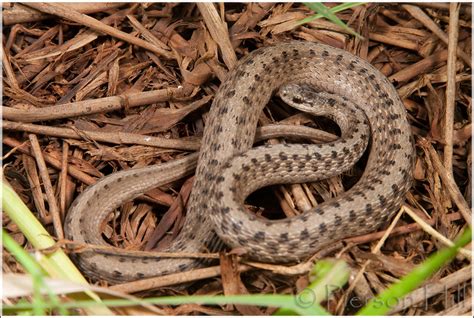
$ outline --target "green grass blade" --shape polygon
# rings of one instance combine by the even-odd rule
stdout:
[[[349,275],[349,270],[347,264],[340,260],[322,260],[316,264],[310,275],[317,275],[317,277],[308,287],[305,292],[301,293],[296,296],[290,295],[248,295],[226,296],[197,296],[163,297],[151,298],[140,300],[141,303],[160,305],[176,305],[194,303],[211,305],[234,304],[241,304],[283,308],[275,313],[277,314],[314,316],[329,315],[329,313],[322,308],[319,303],[327,298],[333,290],[341,287],[347,282]],[[62,304],[64,308],[89,308],[97,306],[97,303],[89,301],[77,301]],[[126,299],[119,300],[104,300],[103,304],[110,306],[126,306],[137,305],[137,301]],[[32,304],[19,303],[14,305],[5,306],[5,310],[12,311],[28,310],[32,308]],[[54,306],[43,303],[38,305],[44,309],[52,309]]]
[[[295,299],[300,307],[309,309],[314,307],[315,309],[319,311],[318,315],[330,315],[327,311],[321,312],[322,307],[318,306],[321,302],[326,300],[333,291],[339,289],[345,285],[349,279],[350,271],[348,266],[343,260],[329,259],[325,259],[316,263],[312,270],[310,275],[312,281],[307,288],[297,295]],[[296,313],[286,308],[281,308],[274,314],[279,315],[293,315]]]
[[[33,281],[33,306],[32,310],[34,315],[45,315],[45,311],[41,308],[45,301],[40,290],[46,290],[48,294],[50,301],[59,311],[59,315],[66,315],[69,313],[62,306],[58,297],[54,294],[51,291],[44,282],[43,278],[45,273],[36,261],[27,253],[23,249],[15,240],[2,229],[2,239],[3,245],[22,265],[31,276]]]
[[[56,243],[53,239],[42,225],[9,185],[7,181],[2,179],[2,206],[3,210],[8,216],[19,228],[35,249],[44,249],[51,248]],[[50,254],[42,256],[37,262],[51,277],[70,280],[79,283],[88,284],[85,279],[68,257],[62,250],[58,249]],[[102,308],[95,308],[92,314],[99,315],[112,315],[111,311],[102,305]],[[87,295],[99,302],[100,298],[92,292],[86,292]],[[79,300],[82,297],[78,296]]]
[[[331,9],[325,6],[322,3],[314,2],[311,3],[307,2],[303,3],[312,10],[319,13],[317,14],[301,20],[297,23],[303,24],[311,21],[318,18],[324,17],[344,29],[351,34],[355,36],[360,39],[364,39],[362,36],[349,27],[341,20],[334,13],[356,6],[363,4],[361,3],[353,2],[349,3],[345,3],[337,6]]]
[[[431,276],[445,264],[451,261],[456,255],[459,249],[470,242],[472,233],[471,228],[467,228],[458,240],[456,240],[454,246],[440,250],[426,260],[398,282],[392,285],[378,296],[373,299],[356,314],[359,315],[385,315],[392,309],[391,305],[400,300],[409,293],[421,285],[425,280]]]
[[[235,296],[177,296],[150,298],[140,300],[141,303],[160,305],[177,305],[194,303],[199,304],[215,305],[234,304],[243,304],[259,306],[276,307],[287,306],[296,312],[301,315],[314,315],[325,314],[324,310],[319,311],[300,308],[292,295],[237,295]],[[74,302],[63,303],[64,308],[92,308],[101,304],[91,301],[76,301]],[[137,305],[136,301],[125,299],[119,299],[115,300],[103,300],[103,304],[112,307],[119,307]],[[31,304],[20,303],[13,305],[5,305],[3,310],[28,310],[32,308]],[[46,304],[42,304],[40,308],[48,309],[52,309]]]

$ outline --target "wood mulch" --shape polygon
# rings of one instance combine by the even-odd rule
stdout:
[[[49,3],[3,3],[3,117],[3,175],[51,234],[59,240],[63,237],[62,222],[70,204],[79,193],[102,177],[121,170],[161,163],[198,150],[209,107],[221,82],[239,59],[256,48],[292,39],[324,43],[344,49],[369,61],[392,81],[405,104],[416,143],[415,183],[407,197],[398,221],[386,238],[386,227],[367,235],[349,238],[324,254],[342,258],[350,265],[352,273],[349,283],[323,304],[332,314],[354,314],[359,307],[435,252],[453,241],[471,221],[472,186],[471,5],[467,2],[459,6],[441,3],[399,4],[367,4],[340,12],[337,16],[365,38],[358,39],[324,18],[299,26],[298,21],[312,13],[303,4],[245,3],[208,4],[96,3],[57,4]],[[133,292],[138,295],[296,293],[307,287],[309,262],[294,267],[245,263],[234,255],[221,254],[213,266],[170,277],[152,290],[146,284],[134,283],[110,287],[115,290]],[[120,216],[103,231],[120,248],[143,249],[147,243],[161,237],[158,246],[166,246],[185,216],[184,204],[191,189],[192,179],[184,179],[148,192],[146,196],[124,205]],[[469,245],[453,262],[443,267],[424,285],[394,307],[392,315],[470,315],[472,298],[470,252]],[[311,206],[344,191],[363,171],[360,165],[344,176],[313,184],[276,186],[258,191],[248,199],[248,209],[272,218],[290,217]],[[275,310],[249,306],[207,306],[191,304],[174,307],[162,307],[166,314],[255,315],[270,314]],[[261,116],[260,125],[282,122],[310,125],[314,119],[292,113],[272,102]],[[26,249],[32,248],[16,226],[4,214],[3,227]],[[10,254],[3,252],[3,272],[22,272]],[[176,279],[199,280],[184,290],[175,287]],[[327,128],[328,122],[321,122],[315,127]]]

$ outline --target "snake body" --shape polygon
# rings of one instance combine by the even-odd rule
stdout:
[[[176,252],[198,252],[221,249],[223,242],[231,246],[242,248],[248,258],[271,262],[284,262],[301,260],[324,246],[342,238],[372,231],[386,221],[399,207],[411,185],[414,150],[405,109],[395,89],[385,77],[367,62],[345,51],[319,44],[304,42],[289,42],[256,50],[244,57],[221,85],[212,104],[204,132],[192,192],[188,203],[186,220],[182,230],[168,250]],[[347,107],[349,115],[333,115],[341,126],[342,137],[336,141],[321,145],[290,145],[284,144],[251,148],[254,138],[259,114],[277,89],[291,83],[307,85],[316,91],[328,92],[326,109]],[[94,244],[105,244],[99,230],[100,225],[114,208],[151,188],[167,183],[194,171],[197,154],[163,164],[114,173],[85,190],[73,203],[65,221],[65,230],[69,239],[79,242]],[[251,191],[270,184],[313,181],[338,174],[349,168],[360,156],[369,139],[371,147],[365,172],[357,183],[347,192],[295,217],[281,220],[262,220],[244,210],[243,201]],[[90,251],[77,255],[78,265],[90,276],[115,282],[121,282],[183,271],[197,266],[201,261],[189,258],[134,257]],[[317,112],[314,107],[292,95],[289,102],[304,110]]]

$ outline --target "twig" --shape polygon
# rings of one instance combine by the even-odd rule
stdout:
[[[161,137],[150,136],[132,133],[116,132],[85,131],[74,128],[64,128],[24,123],[18,123],[4,120],[1,124],[2,129],[9,130],[25,131],[27,132],[51,136],[63,138],[82,139],[105,142],[122,145],[126,144],[143,145],[169,149],[173,149],[194,151],[199,149],[200,145],[199,141],[178,139],[169,139]]]
[[[448,55],[447,66],[447,77],[446,100],[444,131],[444,166],[450,178],[453,178],[453,165],[452,161],[453,153],[453,141],[454,119],[454,114],[456,94],[456,51],[458,39],[458,30],[459,12],[460,4],[452,2],[450,6],[449,35]]]
[[[425,301],[429,298],[440,293],[446,293],[448,289],[456,286],[471,279],[471,273],[472,267],[469,265],[439,280],[438,282],[428,283],[405,296],[405,298],[398,300],[397,305],[387,315],[392,315],[403,310],[423,301]]]
[[[131,36],[131,35],[116,29],[101,22],[89,16],[58,3],[36,3],[28,2],[23,4],[43,12],[61,17],[86,26],[98,32],[107,34],[129,43],[151,51],[160,56],[170,59],[174,58],[173,54],[160,48],[155,45],[138,38]]]
[[[5,130],[10,130],[23,131],[38,134],[63,138],[82,139],[105,142],[122,145],[123,144],[129,144],[150,146],[168,149],[195,151],[200,148],[200,140],[167,139],[167,138],[130,133],[118,132],[111,133],[107,132],[86,131],[73,128],[64,128],[24,123],[20,123],[4,120],[0,123],[0,127]],[[327,142],[335,140],[334,135],[315,129],[304,126],[292,125],[269,125],[262,127],[258,127],[256,135],[256,142],[271,138],[288,137],[302,137],[321,142]]]
[[[436,239],[440,241],[444,244],[448,246],[454,246],[454,243],[450,240],[441,234],[433,228],[426,222],[421,218],[412,210],[407,206],[404,206],[405,211],[414,221],[420,225],[423,230],[424,231],[435,238]],[[469,250],[462,248],[461,247],[460,252],[460,253],[468,258],[472,258],[472,254]]]
[[[436,313],[436,316],[443,316],[447,317],[460,316],[472,316],[472,296],[467,296],[464,300],[459,302],[452,306],[440,312]]]
[[[10,3],[9,6],[5,3],[1,6],[3,6],[2,16],[4,25],[10,25],[28,22],[33,22],[43,20],[52,17],[49,15],[28,7],[20,3]],[[99,12],[103,12],[111,9],[123,6],[126,3],[118,2],[120,3],[105,2],[103,3],[95,2],[93,6],[88,3],[63,3],[64,6],[69,7],[81,13],[87,14]]]
[[[396,73],[390,76],[389,79],[392,81],[400,82],[404,82],[409,80],[431,69],[438,64],[446,60],[448,56],[448,50],[443,50],[437,52],[430,56],[423,59],[416,63],[411,65]]]
[[[67,206],[66,208],[67,188],[67,180],[68,176],[67,175],[68,159],[69,145],[67,141],[63,140],[61,168],[59,179],[60,195],[60,210],[63,217],[65,216],[67,211],[66,212]]]
[[[349,243],[360,244],[371,242],[382,237],[386,231],[385,230],[377,232],[356,236],[343,240]],[[390,234],[392,236],[405,234],[414,232],[415,231],[421,230],[421,226],[417,222],[413,223],[396,227]],[[455,212],[457,213],[451,213],[447,215],[449,221],[454,221],[462,218],[462,214]],[[427,220],[423,220],[428,224],[433,226],[435,223],[434,219]]]
[[[55,196],[45,161],[43,157],[41,149],[37,138],[35,134],[30,134],[29,137],[31,145],[31,148],[34,154],[37,164],[43,183],[46,195],[48,201],[49,211],[52,217],[54,228],[58,239],[63,239],[64,235],[58,204]]]
[[[453,45],[453,54],[459,56],[470,67],[472,67],[471,59],[462,49],[458,47],[457,42],[457,35],[456,36],[456,40],[452,40],[451,28],[456,28],[456,34],[457,34],[459,13],[460,4],[452,3],[450,7],[457,6],[456,12],[456,21],[450,21],[449,26],[450,33],[449,38],[439,27],[423,10],[416,6],[406,4],[401,6],[406,10],[416,19],[422,23],[426,27],[430,30],[437,36],[447,45]],[[450,18],[454,18],[452,9],[450,9]],[[453,44],[448,44],[448,42]]]
[[[367,267],[371,262],[370,258],[364,262],[357,273],[356,276],[345,293],[346,297],[341,297],[337,305],[337,311],[339,315],[342,315],[344,308],[343,304],[345,304],[347,295],[350,295],[365,272]],[[390,225],[381,238],[377,243],[371,250],[372,254],[378,254],[380,251],[380,249],[394,229],[404,211],[404,207],[402,207],[392,221]]]
[[[222,53],[222,57],[228,69],[233,69],[237,62],[237,58],[234,50],[230,41],[227,25],[222,21],[213,3],[209,2],[198,2],[197,5],[209,31],[213,39],[218,45]]]
[[[168,101],[173,99],[186,97],[190,93],[190,89],[181,86],[177,88],[171,88],[137,93],[114,96],[58,105],[40,108],[34,108],[26,110],[2,106],[3,118],[16,121],[25,122],[31,122],[82,116],[98,113],[118,110],[127,107],[127,108]]]
[[[110,289],[127,293],[133,293],[146,290],[189,282],[217,276],[221,274],[221,267],[219,266],[210,267],[199,269],[152,278],[140,280],[138,281],[111,286]],[[241,265],[237,268],[239,272],[244,272],[253,268],[246,265]]]
[[[6,74],[7,79],[6,83],[9,83],[11,87],[15,89],[19,89],[19,86],[14,72],[11,65],[9,57],[5,51],[3,44],[2,45],[0,54],[2,55],[2,64],[5,71],[5,76]]]
[[[471,212],[470,208],[465,199],[462,195],[457,185],[454,180],[450,175],[442,164],[435,150],[431,144],[424,138],[420,137],[419,143],[425,150],[429,156],[432,162],[434,167],[440,176],[450,195],[452,200],[456,203],[460,212],[463,216],[466,221],[470,226],[472,225],[471,218]]]
[[[96,181],[96,179],[76,168],[68,164],[68,173],[75,178],[88,185],[93,185]],[[16,147],[17,150],[24,154],[31,155],[29,156],[35,157],[30,151],[27,146],[23,143],[21,143],[13,138],[4,136],[2,142],[7,145],[11,147]],[[46,162],[58,170],[62,169],[61,168],[61,162],[57,159],[47,154],[43,153],[43,157]]]

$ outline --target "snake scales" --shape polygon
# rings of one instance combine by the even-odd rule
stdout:
[[[298,261],[312,254],[325,245],[348,236],[366,233],[377,228],[397,210],[411,185],[411,174],[414,150],[405,110],[394,88],[385,77],[367,62],[344,51],[323,45],[306,42],[290,42],[256,50],[244,57],[221,85],[215,97],[207,120],[185,223],[169,251],[198,252],[221,249],[223,242],[233,247],[241,247],[248,258],[272,262]],[[106,245],[98,228],[113,209],[151,188],[170,182],[194,171],[197,154],[193,154],[164,164],[118,172],[104,178],[81,194],[71,206],[65,222],[65,229],[68,238],[77,242]],[[243,201],[250,192],[269,184],[313,181],[339,174],[350,167],[360,156],[369,140],[371,147],[365,172],[357,184],[345,193],[293,218],[272,221],[261,219],[245,211]],[[276,90],[287,84],[279,93],[286,102],[303,110],[332,117],[341,127],[342,137],[324,145],[284,144],[251,148],[260,112]],[[133,257],[93,251],[77,254],[78,265],[90,276],[115,282],[120,282],[167,274],[197,267],[199,260],[188,258]],[[315,91],[328,92],[321,95],[302,89],[299,93],[292,83],[307,85]],[[324,107],[314,107],[307,101],[313,98],[323,100]]]

